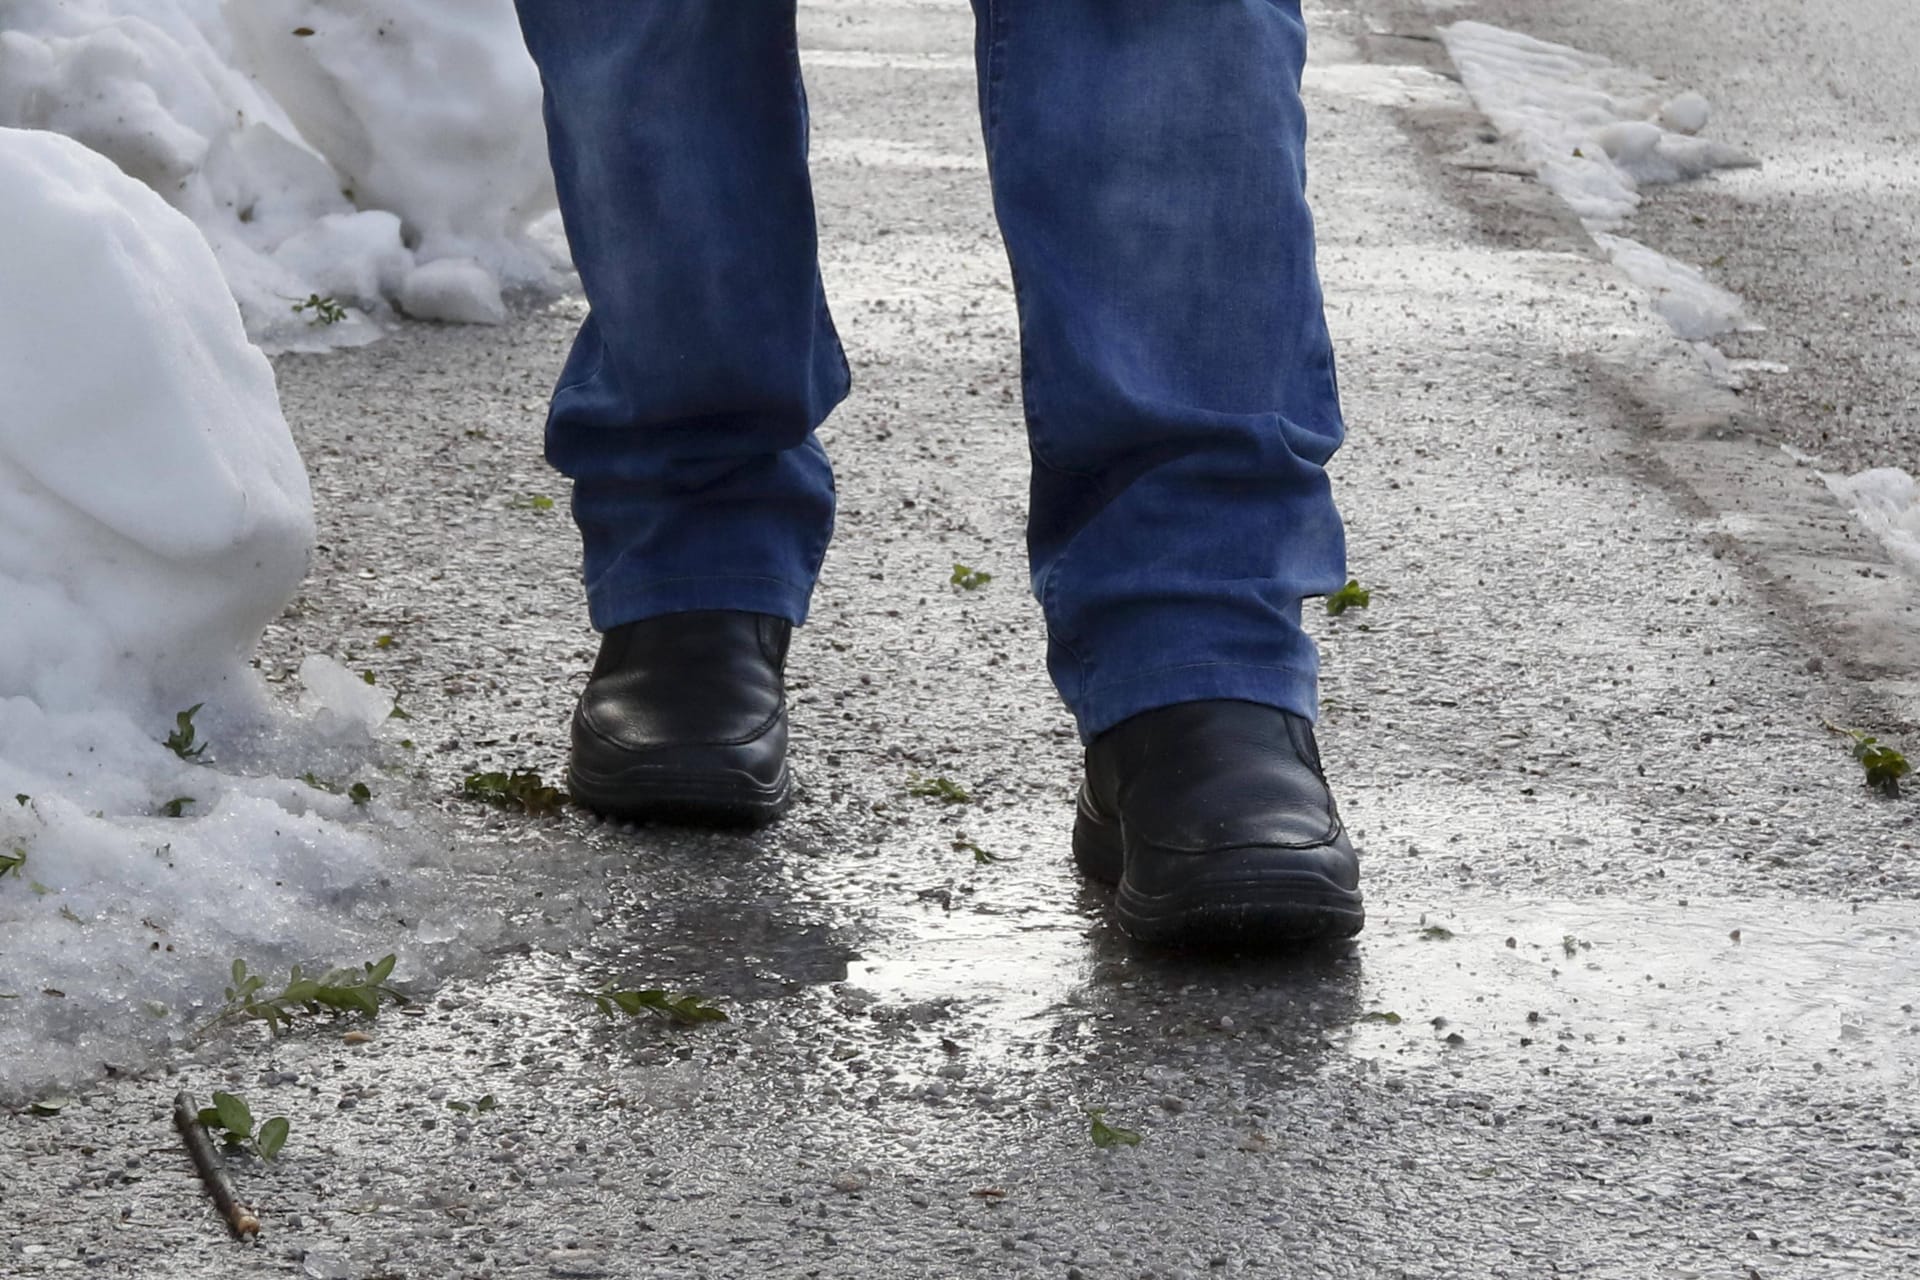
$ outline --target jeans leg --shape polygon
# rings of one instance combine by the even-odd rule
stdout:
[[[544,81],[549,142],[565,224],[590,308],[553,396],[545,436],[548,460],[574,481],[573,509],[584,543],[584,575],[593,622],[601,629],[659,614],[710,608],[752,610],[802,622],[832,524],[834,484],[815,430],[849,388],[846,362],[828,314],[819,272],[793,0],[518,0],[521,26]]]
[[[1307,40],[1297,0],[975,0],[984,124],[998,216],[1012,264],[1021,317],[1025,404],[1034,464],[1029,539],[1034,588],[1048,618],[1050,671],[1086,737],[1155,706],[1231,697],[1315,715],[1318,656],[1301,626],[1301,601],[1344,582],[1344,534],[1323,467],[1343,437],[1331,344],[1325,326],[1305,190],[1304,113],[1298,90]]]

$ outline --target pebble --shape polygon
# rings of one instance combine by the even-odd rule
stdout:
[[[611,1275],[604,1257],[600,1254],[587,1250],[565,1248],[552,1251],[547,1256],[549,1274],[567,1280],[597,1280]]]

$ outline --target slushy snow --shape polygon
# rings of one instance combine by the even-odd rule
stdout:
[[[1882,543],[1893,562],[1909,576],[1920,577],[1920,482],[1903,469],[1888,467],[1870,469],[1851,476],[1821,473],[1830,492]]]
[[[271,350],[312,350],[372,341],[396,307],[420,318],[492,323],[503,317],[502,289],[550,289],[559,281],[554,191],[545,152],[538,75],[523,45],[510,0],[70,0],[6,0],[0,40],[0,125],[58,131],[99,152],[193,220],[207,240],[254,339]],[[334,324],[316,308],[293,309],[316,295],[348,309]]]
[[[1695,91],[1668,96],[1656,80],[1599,56],[1479,22],[1463,21],[1441,28],[1442,38],[1473,100],[1502,133],[1514,140],[1543,183],[1569,205],[1613,263],[1646,293],[1654,310],[1684,339],[1698,343],[1752,326],[1737,296],[1709,282],[1704,273],[1619,233],[1641,202],[1642,187],[1696,179],[1721,169],[1755,166],[1758,162],[1734,146],[1696,136],[1709,124],[1709,103]],[[1711,366],[1726,367],[1723,355],[1701,351]]]
[[[391,924],[397,816],[296,777],[341,789],[364,778],[379,790],[370,731],[392,704],[324,659],[307,664],[312,717],[302,723],[272,709],[249,660],[265,624],[279,614],[303,578],[315,531],[306,475],[280,411],[271,365],[249,341],[209,246],[191,221],[99,153],[52,132],[0,129],[0,452],[0,1097],[132,1062],[183,1036],[237,955],[262,970],[315,959],[375,958],[398,945]],[[180,712],[200,704],[186,756],[163,745]]]

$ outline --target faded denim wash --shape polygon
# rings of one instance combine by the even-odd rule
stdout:
[[[1304,115],[1298,89],[1307,40],[1297,0],[975,0],[980,105],[998,219],[1012,265],[1021,322],[1024,399],[1033,463],[1029,541],[1032,584],[1049,624],[1049,670],[1087,738],[1144,709],[1199,699],[1236,697],[1314,715],[1317,657],[1300,623],[1301,600],[1343,584],[1344,536],[1324,467],[1344,435],[1305,194]],[[546,85],[547,124],[563,215],[591,309],[552,398],[547,457],[573,481],[592,619],[600,629],[667,612],[728,607],[802,620],[832,527],[834,482],[815,430],[847,393],[850,378],[820,279],[794,0],[520,0],[521,25]]]

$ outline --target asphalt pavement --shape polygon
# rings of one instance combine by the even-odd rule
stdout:
[[[1829,722],[1900,735],[1910,682],[1877,650],[1899,583],[1840,511],[1743,432],[1739,411],[1540,192],[1511,176],[1417,16],[1312,9],[1315,208],[1352,435],[1334,467],[1369,608],[1315,620],[1326,658],[1323,752],[1362,851],[1371,922],[1353,946],[1254,964],[1153,957],[1118,937],[1066,853],[1079,746],[1048,687],[1021,555],[1026,469],[1010,294],[980,157],[965,5],[903,0],[815,0],[803,7],[826,278],[859,385],[824,434],[840,473],[841,530],[791,666],[800,801],[790,818],[750,837],[497,814],[452,795],[477,768],[562,769],[564,721],[591,655],[564,501],[538,454],[538,416],[581,304],[540,306],[493,330],[411,326],[368,350],[278,362],[286,408],[314,476],[323,547],[304,595],[263,646],[273,678],[313,651],[352,655],[405,697],[419,751],[393,785],[411,799],[415,892],[462,902],[491,947],[361,1039],[324,1026],[275,1042],[254,1029],[86,1088],[59,1114],[0,1121],[0,1275],[454,1277],[1896,1276],[1920,1261],[1914,1158],[1920,1149],[1920,876],[1912,801],[1875,797]],[[234,1088],[293,1127],[280,1160],[235,1169],[264,1226],[256,1244],[229,1243],[172,1140],[175,1089]],[[731,1019],[695,1027],[602,1018],[581,994],[607,983],[698,991]],[[994,575],[972,592],[949,584],[956,562]]]

